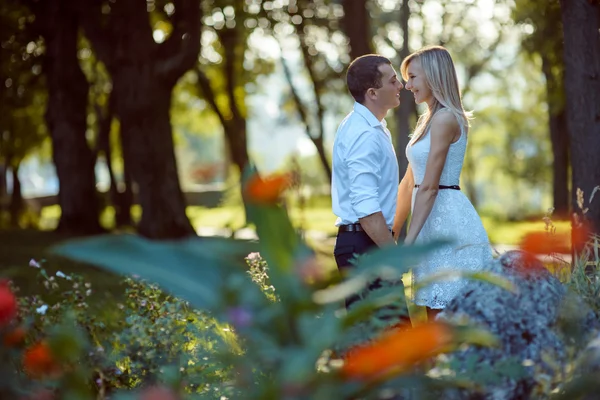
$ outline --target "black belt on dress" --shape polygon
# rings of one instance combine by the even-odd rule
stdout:
[[[439,185],[439,189],[446,189],[461,190],[459,185],[453,185],[449,186],[445,185]],[[413,187],[418,188],[420,187],[420,185],[416,185]]]

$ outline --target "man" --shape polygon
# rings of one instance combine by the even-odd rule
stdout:
[[[387,58],[376,55],[366,55],[357,58],[350,65],[347,72],[347,87],[355,100],[354,109],[341,123],[336,134],[333,151],[332,202],[333,211],[337,218],[338,233],[334,250],[334,254],[338,268],[342,273],[351,266],[350,260],[357,254],[361,254],[373,248],[394,244],[392,228],[396,207],[399,179],[398,165],[390,133],[386,126],[385,117],[389,110],[400,106],[400,92],[403,86],[390,62]],[[358,299],[354,296],[346,301],[347,307]],[[370,290],[378,287],[381,283],[377,281],[370,285]],[[403,291],[404,288],[400,281],[398,289]]]

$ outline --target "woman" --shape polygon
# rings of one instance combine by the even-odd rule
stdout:
[[[425,243],[437,239],[451,239],[454,243],[442,247],[432,253],[418,266],[413,271],[413,282],[418,283],[435,274],[450,271],[474,271],[480,269],[493,258],[488,237],[476,211],[466,196],[460,191],[459,180],[466,149],[470,114],[463,109],[454,64],[448,51],[442,47],[434,46],[424,48],[408,56],[401,65],[401,74],[406,82],[405,88],[413,93],[417,104],[426,103],[427,109],[419,119],[414,133],[406,149],[409,165],[406,173],[399,186],[397,208],[393,230],[398,233],[412,210],[412,216],[405,243]],[[428,319],[432,319],[455,297],[465,284],[465,279],[437,281],[414,292],[415,303],[427,308]]]

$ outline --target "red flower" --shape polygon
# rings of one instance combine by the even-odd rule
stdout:
[[[13,330],[9,332],[4,335],[3,342],[4,346],[9,347],[15,347],[19,346],[24,343],[26,332],[23,327],[18,327]]]
[[[276,174],[263,178],[256,174],[249,178],[244,190],[246,197],[252,202],[260,204],[275,204],[281,197],[283,193],[292,183],[292,175],[288,173],[289,174]]]
[[[53,355],[48,345],[44,342],[39,342],[26,350],[23,359],[23,364],[26,371],[33,377],[55,376],[59,374],[60,368]]]
[[[10,322],[14,319],[17,313],[17,302],[15,296],[7,286],[2,285],[0,288],[0,326],[4,326]]]

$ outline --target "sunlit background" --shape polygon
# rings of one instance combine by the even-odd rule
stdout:
[[[560,82],[564,67],[561,57],[548,54],[549,43],[560,51],[563,32],[546,26],[560,26],[560,8],[553,2],[485,0],[470,1],[409,0],[227,1],[202,1],[201,46],[197,62],[183,73],[172,91],[170,114],[179,180],[189,206],[187,212],[197,233],[210,234],[243,227],[245,221],[239,186],[240,169],[234,160],[242,154],[266,174],[296,168],[302,172],[301,188],[289,195],[303,229],[332,234],[334,217],[329,208],[329,169],[332,145],[337,125],[353,105],[345,86],[345,69],[354,56],[374,51],[390,58],[398,71],[403,56],[423,46],[437,43],[449,49],[456,63],[466,108],[474,112],[461,186],[481,214],[494,242],[516,242],[521,231],[507,222],[528,220],[538,224],[551,206],[564,216],[569,198],[568,165],[564,164],[564,177],[555,177],[551,166],[561,144],[551,145],[550,122],[564,111],[564,94]],[[14,185],[13,171],[17,170],[24,204],[19,211],[29,216],[13,219],[12,225],[50,229],[57,226],[60,214],[58,199],[59,180],[52,155],[52,143],[44,116],[48,98],[45,38],[29,29],[35,19],[30,9],[2,5],[2,61],[5,115],[11,115],[19,124],[2,117],[2,204],[6,213],[3,224],[9,225],[9,204]],[[106,193],[112,185],[105,151],[98,150],[103,120],[110,115],[110,160],[115,186],[136,188],[136,182],[125,179],[121,134],[119,111],[108,113],[109,99],[115,80],[93,44],[102,38],[89,38],[90,27],[81,24],[76,57],[90,85],[84,136],[96,157],[96,189]],[[150,25],[138,29],[149,34],[157,45],[167,44],[172,36],[176,7],[171,1],[146,1]],[[418,116],[410,97],[404,97],[402,107],[410,111],[390,113],[388,119],[395,140],[401,168],[405,168],[404,146]],[[110,19],[114,0],[83,12]],[[101,210],[101,225],[114,227],[110,201]],[[140,209],[133,207],[133,221],[140,217]],[[500,233],[513,228],[515,235]],[[325,158],[319,156],[319,145]]]

